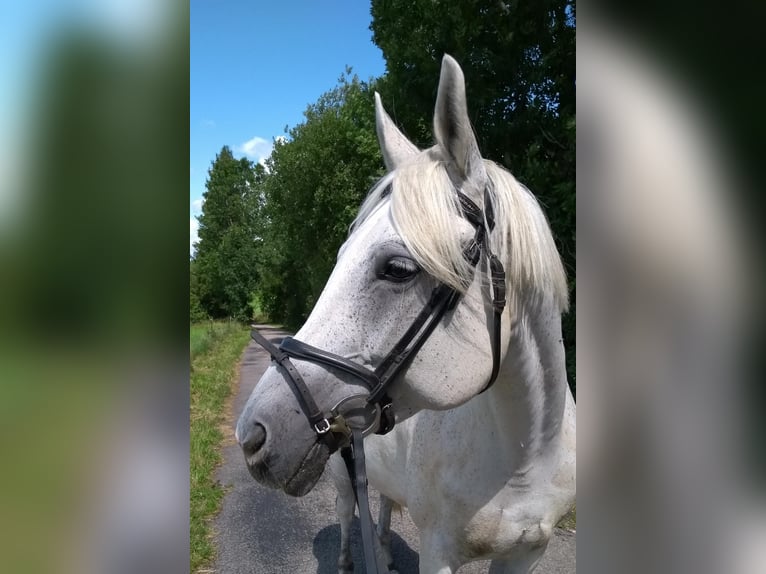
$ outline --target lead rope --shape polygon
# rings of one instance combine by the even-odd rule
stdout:
[[[367,574],[378,574],[388,571],[388,567],[379,565],[374,540],[376,535],[374,525],[369,506],[368,484],[366,471],[362,432],[356,429],[352,429],[352,445],[341,448],[341,455],[345,463],[352,485],[359,513],[363,547]]]

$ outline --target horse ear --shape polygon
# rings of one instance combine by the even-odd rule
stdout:
[[[478,187],[483,188],[487,177],[480,151],[468,116],[464,75],[458,63],[446,53],[443,57],[437,96],[434,119],[434,133],[437,144],[445,151],[462,179],[474,181]]]
[[[400,131],[384,109],[378,92],[375,93],[376,129],[379,142],[386,167],[389,171],[393,171],[406,160],[419,152],[418,148],[406,138],[406,136]]]

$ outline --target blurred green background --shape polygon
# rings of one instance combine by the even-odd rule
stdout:
[[[187,3],[66,1],[0,6],[4,40],[0,40],[3,110],[0,114],[0,356],[0,516],[0,549],[4,572],[90,571],[177,571],[188,567],[188,431],[187,262],[182,255],[187,249],[189,31]],[[157,532],[149,526],[177,519],[179,526],[145,545]],[[172,476],[176,490],[162,492],[171,505],[157,505],[158,490]],[[149,457],[149,452],[137,447],[141,436],[168,456]],[[119,531],[131,521],[136,528]],[[161,508],[164,518],[153,515]]]

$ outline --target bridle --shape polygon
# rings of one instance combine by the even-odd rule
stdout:
[[[254,328],[250,336],[266,350],[287,375],[286,379],[311,427],[332,453],[340,448],[350,476],[359,508],[368,573],[378,572],[372,537],[372,521],[367,500],[363,445],[362,438],[370,433],[385,434],[394,428],[395,419],[388,391],[399,375],[409,364],[448,311],[453,310],[462,298],[462,293],[450,285],[440,283],[432,292],[428,302],[399,340],[374,370],[369,369],[333,353],[315,347],[291,337],[284,338],[276,347]],[[492,347],[493,362],[491,376],[479,395],[491,387],[498,376],[500,361],[501,318],[506,302],[505,272],[502,263],[490,249],[489,236],[495,226],[494,213],[487,188],[484,193],[485,212],[460,190],[456,192],[463,216],[475,229],[474,237],[463,251],[463,255],[474,271],[484,253],[489,260],[493,312]],[[352,395],[342,400],[328,412],[320,409],[291,359],[307,361],[337,369],[351,375],[363,383],[370,392],[365,395]]]
[[[321,440],[327,442],[332,452],[338,448],[331,435],[339,433],[351,436],[344,428],[343,415],[336,406],[328,413],[318,407],[302,377],[290,359],[296,359],[315,363],[337,369],[353,376],[364,384],[370,392],[364,396],[368,406],[379,411],[379,415],[365,418],[381,419],[376,427],[364,429],[366,433],[386,434],[394,427],[394,418],[388,391],[402,370],[406,368],[448,311],[454,309],[462,297],[461,292],[448,284],[439,284],[432,292],[428,302],[399,340],[373,371],[343,357],[290,337],[285,337],[277,348],[254,328],[251,337],[268,351],[275,362],[284,369],[289,384],[310,424]],[[488,256],[492,290],[493,322],[492,345],[493,365],[490,379],[480,394],[487,390],[497,378],[500,362],[501,317],[505,306],[505,272],[502,264],[489,246],[489,236],[495,225],[493,209],[485,189],[486,214],[460,190],[457,194],[463,215],[475,229],[474,237],[464,249],[463,256],[475,270],[483,252]]]

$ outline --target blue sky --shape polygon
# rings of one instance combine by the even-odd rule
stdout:
[[[284,135],[285,126],[293,127],[303,120],[303,110],[323,93],[334,87],[348,64],[363,79],[383,74],[386,69],[382,54],[372,42],[370,3],[362,0],[285,0],[272,2],[252,0],[191,0],[190,168],[190,244],[196,233],[196,215],[200,213],[201,200],[209,167],[223,145],[228,145],[236,155],[258,161],[269,155],[273,138]]]

